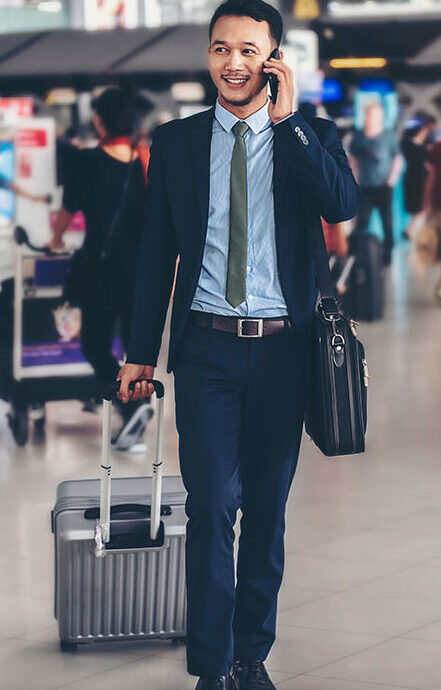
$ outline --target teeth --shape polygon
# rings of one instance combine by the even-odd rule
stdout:
[[[241,83],[245,83],[246,81],[246,79],[233,79],[225,78],[226,81],[232,83],[236,84]]]

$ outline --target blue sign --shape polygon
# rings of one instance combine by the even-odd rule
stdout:
[[[15,166],[14,153],[14,142],[10,139],[0,139],[0,225],[8,225],[13,222],[15,214],[15,196],[13,192],[9,187],[14,178],[14,170]]]
[[[323,82],[322,99],[322,103],[328,102],[332,102],[341,101],[343,97],[343,91],[341,83],[336,79],[325,78]]]

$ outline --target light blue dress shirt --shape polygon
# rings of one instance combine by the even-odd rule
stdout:
[[[230,195],[230,175],[231,161],[235,138],[232,128],[239,119],[216,102],[210,157],[210,186],[207,234],[200,277],[191,308],[194,310],[224,315],[257,318],[272,318],[288,315],[277,272],[273,186],[273,133],[272,122],[268,114],[268,104],[244,120],[250,128],[245,135],[247,159],[248,212],[247,279],[247,299],[235,309],[225,299],[228,262]]]

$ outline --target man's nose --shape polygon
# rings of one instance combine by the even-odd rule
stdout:
[[[226,64],[226,69],[230,71],[239,70],[243,68],[243,62],[242,55],[240,50],[233,50],[229,55]]]

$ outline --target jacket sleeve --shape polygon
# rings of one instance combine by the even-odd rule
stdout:
[[[159,353],[166,315],[171,293],[177,257],[177,249],[172,218],[166,191],[159,129],[153,136],[148,174],[148,181],[146,191],[146,214],[139,252],[134,308],[132,320],[131,335],[126,362],[156,366]]]
[[[300,113],[296,112],[292,117],[276,126],[277,132],[292,155],[293,164],[298,168],[298,177],[312,201],[318,214],[324,218],[328,223],[335,223],[350,219],[357,214],[359,205],[359,189],[353,175],[335,125],[332,121],[318,120],[322,130],[319,137],[315,130]]]

